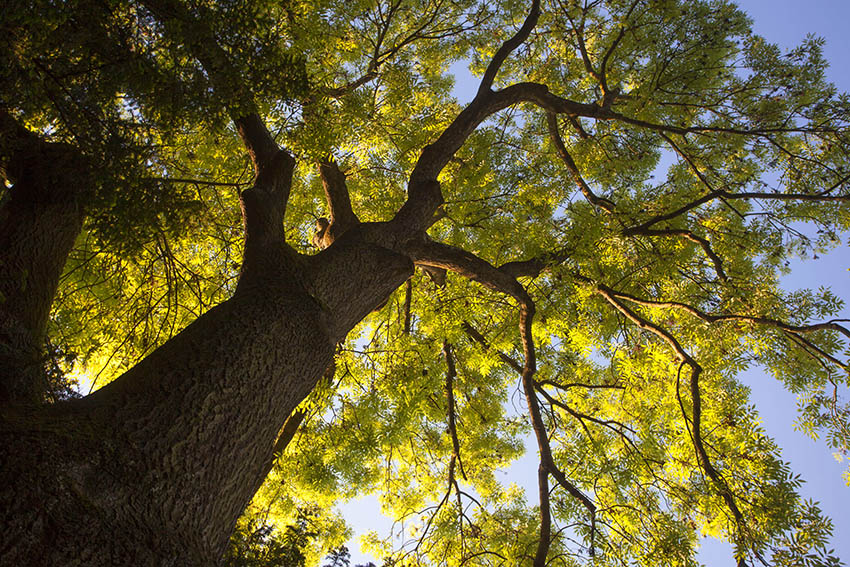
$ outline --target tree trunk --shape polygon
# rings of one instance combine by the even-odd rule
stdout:
[[[357,230],[318,256],[304,260],[297,274],[275,269],[273,260],[280,252],[270,251],[263,272],[253,280],[242,281],[234,297],[209,311],[121,377],[86,398],[45,407],[9,406],[2,412],[0,452],[0,501],[5,529],[0,539],[0,565],[211,565],[221,557],[236,520],[252,496],[288,415],[314,386],[333,357],[334,345],[365,315],[407,279],[412,271],[410,259],[357,239]]]
[[[43,353],[46,325],[50,309],[66,259],[82,226],[83,216],[82,203],[91,189],[90,175],[83,158],[69,146],[44,142],[17,125],[7,114],[0,112],[0,135],[4,157],[10,158],[3,165],[5,176],[14,183],[0,209],[0,403],[33,403],[42,401],[47,385],[44,372]]]

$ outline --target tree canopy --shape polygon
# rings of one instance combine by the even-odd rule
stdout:
[[[777,379],[758,387],[785,388],[799,396],[799,426],[841,455],[850,448],[848,325],[836,316],[845,303],[829,289],[787,291],[778,284],[793,259],[823,253],[841,244],[850,226],[850,100],[825,80],[821,41],[813,37],[786,53],[751,32],[751,21],[732,3],[721,0],[285,0],[32,0],[7,4],[0,19],[0,155],[4,174],[2,223],[12,227],[16,186],[74,186],[81,216],[38,343],[40,369],[20,388],[33,401],[76,407],[78,393],[137,378],[133,367],[161,346],[177,357],[172,337],[240,290],[265,290],[268,259],[253,261],[252,242],[280,242],[276,258],[327,314],[334,363],[316,354],[318,381],[275,428],[274,459],[261,462],[266,478],[240,521],[230,549],[232,565],[254,565],[260,551],[279,561],[349,562],[341,548],[350,529],[329,509],[339,500],[377,491],[403,537],[369,540],[370,550],[388,565],[693,565],[700,536],[729,539],[739,565],[838,565],[830,549],[831,521],[796,493],[801,483],[763,429],[739,374],[763,366]],[[342,262],[373,258],[351,243],[357,237],[417,266],[385,290]],[[526,451],[539,455],[538,494],[526,494],[497,474]],[[14,308],[41,276],[6,265],[1,301]],[[466,65],[481,85],[465,107],[452,97],[452,65]],[[341,262],[325,280],[310,276],[313,262]],[[20,349],[5,321],[1,356]],[[369,298],[346,313],[349,289]]]

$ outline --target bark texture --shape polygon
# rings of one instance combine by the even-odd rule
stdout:
[[[0,494],[5,529],[0,546],[0,565],[28,564],[59,565],[213,565],[222,554],[235,521],[254,492],[272,454],[279,431],[296,405],[309,393],[331,361],[336,341],[410,275],[413,266],[408,259],[383,248],[351,240],[340,254],[328,248],[300,273],[314,282],[312,295],[284,270],[278,279],[265,273],[262,285],[243,285],[231,299],[211,310],[114,382],[86,398],[43,409],[6,407],[0,429],[3,469]]]
[[[0,403],[33,403],[41,401],[47,388],[43,367],[43,349],[48,315],[68,253],[81,229],[84,214],[83,204],[91,189],[91,177],[84,158],[70,146],[44,142],[20,126],[6,113],[0,110],[0,147],[2,151],[4,176],[12,185],[0,207]]]

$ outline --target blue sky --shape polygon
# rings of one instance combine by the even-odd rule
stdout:
[[[833,544],[839,557],[850,562],[850,487],[846,487],[841,476],[849,463],[838,463],[825,443],[813,440],[793,428],[796,412],[795,397],[784,390],[775,379],[755,370],[741,377],[751,388],[753,401],[759,409],[765,429],[783,449],[782,456],[807,481],[800,491],[804,497],[820,501],[822,509],[834,520]],[[738,5],[753,18],[755,32],[783,48],[789,48],[798,44],[810,33],[827,39],[823,55],[830,64],[828,77],[841,91],[850,92],[850,0],[738,0]],[[799,261],[792,264],[792,273],[783,280],[783,286],[789,289],[830,286],[837,295],[850,302],[850,250],[846,238],[839,249],[817,260]],[[390,525],[386,520],[377,518],[377,500],[373,496],[343,508],[350,523],[361,533],[374,528],[384,535]],[[735,566],[728,545],[706,540],[698,558],[709,567]],[[536,459],[528,459],[529,463],[521,463],[513,468],[505,479],[533,489],[536,482]],[[376,559],[360,554],[356,542],[350,542],[353,564]],[[464,101],[466,92],[474,92],[474,85],[458,84],[458,97]],[[841,316],[850,318],[850,309],[846,308]]]

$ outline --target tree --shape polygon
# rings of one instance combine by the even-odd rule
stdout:
[[[824,81],[820,41],[811,39],[787,55],[750,32],[747,17],[727,2],[659,0],[529,3],[458,0],[269,1],[90,0],[68,3],[37,0],[3,7],[0,147],[5,181],[0,212],[0,391],[2,395],[2,564],[195,565],[216,563],[248,502],[290,522],[299,505],[377,489],[406,530],[402,547],[373,539],[388,565],[578,564],[692,564],[698,533],[730,538],[739,564],[837,564],[827,548],[831,525],[814,503],[800,501],[795,478],[763,431],[736,375],[750,365],[764,365],[802,399],[800,424],[841,452],[848,448],[847,327],[834,317],[843,304],[830,290],[786,292],[777,284],[790,259],[835,247],[848,229],[848,99]],[[529,502],[494,473],[519,455],[527,432],[537,440],[539,494]],[[480,82],[475,98],[462,109],[451,99],[448,66],[466,61]],[[98,389],[83,397],[73,396],[72,381],[86,376]],[[514,388],[525,399],[523,412],[509,411]]]

